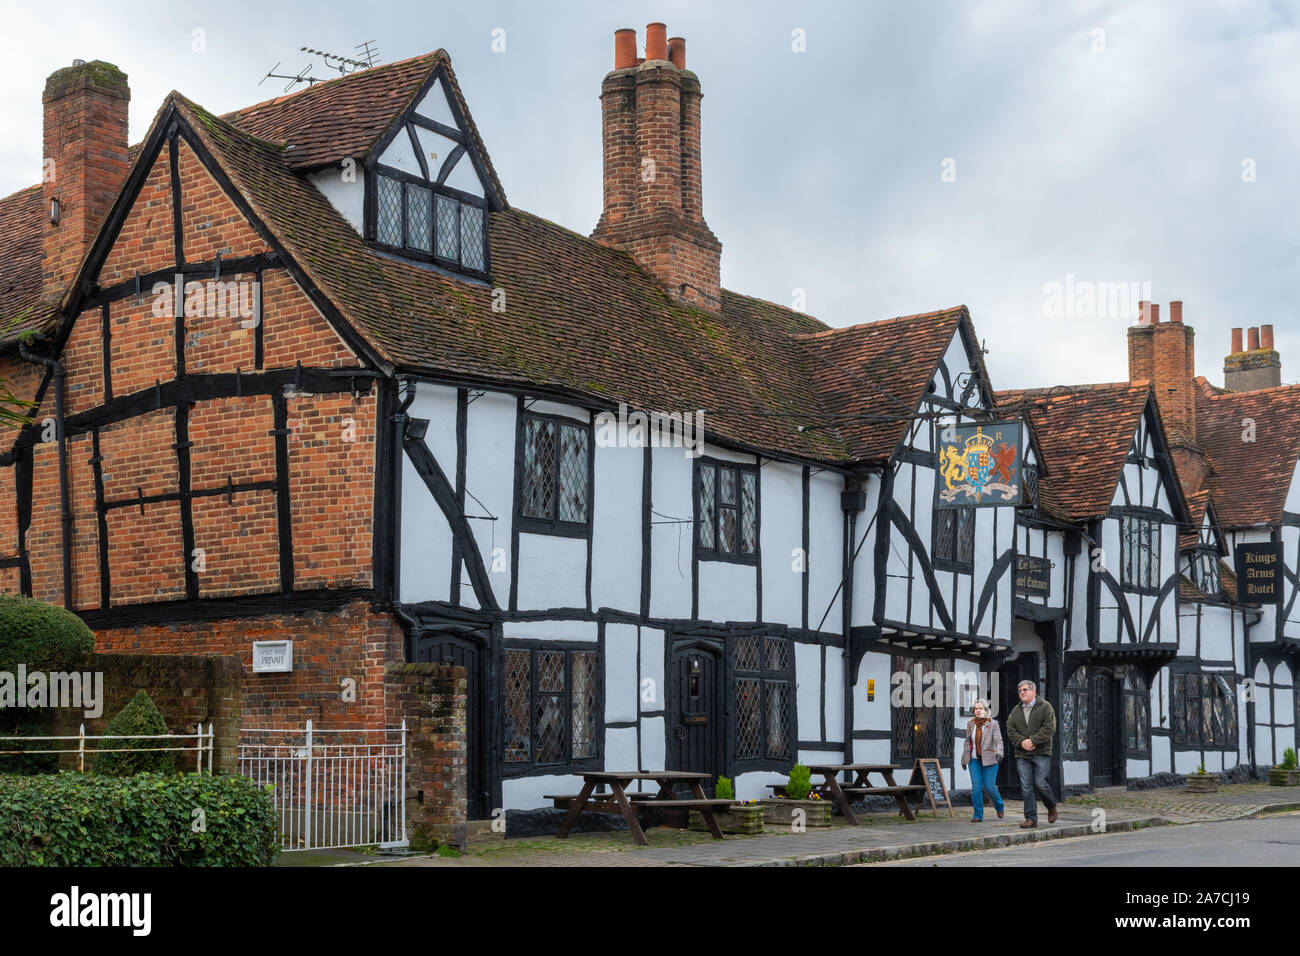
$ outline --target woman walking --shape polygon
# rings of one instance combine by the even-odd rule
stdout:
[[[974,718],[969,722],[962,760],[963,769],[969,767],[971,777],[973,810],[972,823],[981,822],[983,817],[983,792],[986,787],[991,795],[998,818],[1003,818],[1005,806],[996,786],[996,779],[999,763],[1004,755],[1003,737],[998,722],[990,716],[990,709],[987,700],[979,699],[973,705]]]

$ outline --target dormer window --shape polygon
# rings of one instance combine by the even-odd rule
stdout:
[[[422,182],[406,174],[376,171],[373,176],[375,200],[374,239],[377,244],[407,257],[427,260],[454,271],[485,277],[487,270],[486,223],[487,207],[483,200]]]
[[[1218,552],[1212,549],[1198,548],[1195,554],[1193,567],[1195,584],[1201,592],[1212,597],[1216,597],[1220,595],[1222,588]]]

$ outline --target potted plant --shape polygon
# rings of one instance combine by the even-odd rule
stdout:
[[[1195,773],[1188,775],[1186,779],[1186,792],[1195,793],[1212,793],[1218,791],[1218,781],[1216,776],[1207,772],[1203,762]]]
[[[1297,765],[1297,751],[1293,748],[1288,748],[1284,751],[1282,763],[1270,769],[1270,784],[1277,786],[1300,786],[1300,769]]]
[[[770,825],[790,826],[795,822],[797,811],[802,811],[802,823],[808,827],[829,827],[831,823],[832,804],[817,793],[813,793],[810,780],[811,773],[808,767],[797,764],[792,767],[788,781],[784,786],[776,788],[774,797],[761,801],[765,811],[765,822]]]
[[[727,810],[714,811],[715,820],[723,833],[751,835],[762,833],[764,821],[763,807],[754,800],[733,803]],[[720,776],[715,786],[715,797],[719,799],[735,800],[732,779]],[[691,810],[689,826],[693,830],[708,830],[700,811]]]

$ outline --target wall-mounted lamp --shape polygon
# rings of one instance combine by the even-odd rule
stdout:
[[[50,208],[50,220],[51,224],[57,225],[59,221],[60,207],[59,198],[52,198]]]

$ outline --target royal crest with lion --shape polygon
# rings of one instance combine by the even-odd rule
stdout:
[[[939,468],[938,507],[1020,504],[1021,496],[1021,457],[1019,447],[1021,443],[1021,425],[1018,421],[985,425],[964,425],[941,427],[939,431]]]

